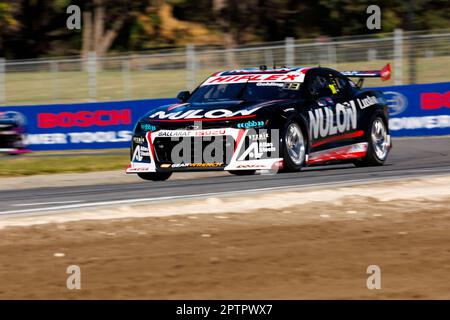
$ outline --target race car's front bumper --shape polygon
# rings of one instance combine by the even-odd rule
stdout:
[[[222,128],[224,129],[192,130],[168,130],[150,131],[146,133],[145,138],[134,137],[131,162],[125,173],[157,172],[198,171],[223,170],[227,171],[244,170],[279,170],[283,164],[282,159],[279,155],[278,138],[270,135],[266,129],[264,135],[251,129]],[[173,154],[174,148],[179,148],[183,142],[179,139],[198,139],[209,142],[214,137],[223,137],[222,144],[216,147],[226,149],[221,152],[224,156],[223,160],[209,160],[204,157],[205,148],[201,146],[199,150],[194,150],[194,158],[199,159],[195,161],[174,159]],[[230,140],[232,143],[230,157],[226,158]],[[168,139],[174,142],[169,144]]]

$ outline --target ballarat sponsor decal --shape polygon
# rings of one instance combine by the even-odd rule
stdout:
[[[161,120],[174,120],[187,119],[185,120],[194,119],[201,119],[205,118],[210,119],[229,118],[238,117],[244,117],[252,115],[256,111],[262,107],[254,107],[256,108],[240,110],[234,112],[227,109],[219,109],[211,110],[206,112],[202,109],[196,109],[192,110],[167,113],[164,111],[160,111],[156,112],[149,116],[150,119]]]
[[[161,131],[156,134],[156,137],[187,137],[191,136],[191,132],[178,130],[173,130],[175,131]]]
[[[354,101],[350,101],[342,104],[338,103],[334,109],[328,107],[315,109],[314,112],[309,110],[310,126],[310,136],[316,139],[356,129],[357,125],[357,109]]]
[[[155,137],[194,137],[215,136],[223,136],[227,134],[227,130],[225,129],[210,129],[208,130],[171,130],[173,131],[168,130],[160,131],[155,134]]]

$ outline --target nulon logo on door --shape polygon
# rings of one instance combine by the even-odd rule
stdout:
[[[329,107],[315,109],[314,112],[309,110],[310,126],[310,136],[316,139],[356,129],[357,125],[357,109],[354,101],[350,101],[342,104],[337,104],[334,111]]]

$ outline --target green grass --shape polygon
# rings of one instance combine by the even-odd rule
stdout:
[[[70,173],[115,170],[124,170],[129,162],[129,157],[128,150],[122,149],[121,151],[117,151],[104,154],[100,153],[96,154],[95,152],[81,155],[74,154],[70,154],[66,156],[60,156],[61,153],[45,152],[36,152],[31,155],[13,156],[0,156],[0,176],[6,177],[17,176],[24,176],[40,174]]]
[[[61,71],[57,78],[49,72],[19,72],[6,74],[6,94],[7,100],[6,105],[59,103],[89,102],[88,77],[87,72]],[[124,79],[121,71],[99,71],[97,77],[97,101],[105,101],[135,99],[162,98],[174,97],[180,91],[186,89],[187,77],[186,70],[181,69],[161,70],[135,71],[130,72],[130,92],[128,96],[124,89]],[[448,70],[444,66],[450,65],[450,56],[423,58],[417,59],[417,77],[418,83],[425,83],[450,81]],[[369,62],[338,63],[330,66],[339,70],[352,70],[377,69],[392,61],[384,60],[377,60]],[[198,69],[196,76],[196,84],[200,83],[206,77],[219,70],[228,69],[224,66],[215,66]],[[378,79],[367,79],[366,86],[394,85],[393,79],[383,83]],[[405,59],[403,67],[405,85],[409,77],[406,73],[409,68]]]

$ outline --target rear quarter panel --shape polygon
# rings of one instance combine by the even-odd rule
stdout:
[[[384,95],[381,91],[368,89],[360,91],[356,94],[354,99],[359,112],[358,119],[358,129],[366,131],[369,127],[370,123],[375,116],[380,116],[385,122],[388,129],[389,118],[389,114],[388,110],[387,101]]]

